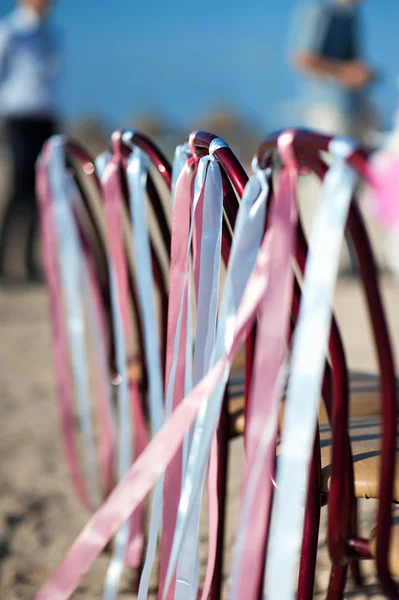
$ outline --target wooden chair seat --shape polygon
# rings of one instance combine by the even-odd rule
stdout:
[[[395,577],[399,577],[399,508],[395,508],[392,519],[391,535],[389,553],[389,563],[390,573]],[[374,528],[371,535],[370,542],[370,552],[374,558],[376,556],[377,542],[376,533],[376,529]]]
[[[379,498],[380,458],[380,417],[354,418],[350,424],[350,433],[352,446],[354,473],[355,496],[359,498]],[[328,492],[330,488],[331,472],[331,430],[327,424],[322,424],[320,428],[322,472],[322,490]],[[399,462],[397,461],[392,502],[399,502]]]
[[[359,372],[353,372],[350,377],[350,418],[366,417],[379,415],[381,410],[379,388],[379,380],[377,376]],[[244,412],[244,374],[239,381],[239,371],[235,374],[233,371],[229,384],[230,399],[229,404],[229,411],[231,422],[230,427],[232,435],[238,436],[243,434],[245,425]],[[319,412],[319,422],[323,424],[328,422],[327,414],[322,401]],[[284,403],[282,403],[280,417],[282,421],[284,410]]]

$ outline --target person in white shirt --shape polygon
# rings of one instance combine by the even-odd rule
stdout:
[[[56,131],[59,120],[61,62],[60,36],[49,20],[49,12],[52,4],[51,0],[20,0],[15,10],[0,22],[0,118],[4,124],[13,163],[13,174],[10,197],[6,207],[0,232],[0,275],[4,276],[7,257],[12,250],[12,230],[16,222],[23,220],[27,225],[28,237],[25,249],[25,265],[28,278],[34,280],[40,278],[40,269],[35,263],[33,250],[38,221],[35,191],[35,162],[45,141]]]

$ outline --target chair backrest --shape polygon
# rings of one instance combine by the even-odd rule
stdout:
[[[111,315],[111,306],[109,276],[107,262],[106,239],[101,206],[101,192],[100,183],[95,168],[93,160],[81,144],[69,138],[65,144],[66,167],[70,169],[70,175],[74,178],[80,193],[74,204],[74,215],[82,244],[92,259],[92,263],[95,275],[99,284],[103,304],[107,321],[107,327],[110,334],[109,338],[111,355],[110,360],[110,366],[114,366],[113,329],[113,323]]]
[[[391,508],[395,463],[397,411],[397,395],[393,354],[385,315],[378,284],[376,264],[365,226],[356,202],[352,200],[347,225],[347,231],[357,258],[361,280],[365,293],[379,367],[381,392],[381,462],[379,504],[377,522],[377,563],[378,573],[387,593],[397,589],[389,573],[388,559],[391,519]],[[348,425],[348,380],[345,356],[337,327],[333,322],[330,344],[333,384],[333,402],[330,410],[333,441],[331,487],[329,497],[329,548],[333,561],[339,564],[348,560],[351,552],[357,551],[360,556],[364,555],[364,540],[351,537],[351,510],[353,499],[353,472],[348,451],[349,432]],[[295,131],[294,145],[299,165],[311,170],[322,180],[329,168],[321,156],[321,152],[328,152],[331,138],[306,131]],[[272,134],[260,146],[257,156],[259,164],[263,167],[267,165],[276,149],[278,134]],[[348,162],[364,179],[368,179],[368,155],[359,149],[348,158]],[[298,237],[297,259],[299,266],[303,272],[306,252],[306,243],[301,231]]]
[[[237,198],[242,198],[245,187],[248,181],[248,177],[241,164],[229,146],[225,145],[217,149],[213,154],[221,168],[223,178],[225,219],[223,225],[223,233],[222,250],[225,263],[227,264],[230,252],[231,242],[239,205]],[[209,149],[214,140],[218,139],[216,135],[212,133],[200,131],[194,131],[189,138],[189,142],[192,153],[200,157],[209,153]],[[248,336],[245,349],[245,398],[249,398],[255,344],[256,326]]]
[[[73,168],[72,172],[81,194],[81,203],[77,205],[75,217],[83,242],[91,254],[96,274],[101,284],[102,299],[107,311],[112,353],[110,359],[113,373],[115,370],[115,360],[113,348],[113,326],[110,305],[110,287],[107,256],[108,248],[104,223],[101,185],[95,167],[95,162],[84,149],[81,145],[72,140],[67,140],[65,144],[65,152],[68,162]],[[129,286],[133,309],[140,347],[141,355],[144,356],[141,320],[139,314],[136,284],[133,265],[131,259],[130,246],[127,189],[126,175],[122,168],[120,175],[125,205],[124,224],[125,242],[129,271]],[[166,184],[170,187],[171,169],[170,164],[153,142],[135,131],[132,141],[145,152],[161,174]],[[155,213],[161,236],[167,256],[170,252],[170,231],[159,194],[150,173],[147,182],[147,192]],[[160,293],[164,331],[167,315],[167,290],[160,260],[153,246],[153,266],[155,267],[156,279]],[[124,145],[121,140],[121,132],[117,131],[113,137],[113,149],[121,153],[124,164],[131,150]]]
[[[171,186],[171,165],[160,149],[147,137],[134,130],[118,130],[112,135],[111,146],[114,156],[118,157],[120,162],[119,183],[123,198],[124,207],[122,213],[124,240],[129,276],[130,288],[135,314],[142,360],[143,380],[144,386],[146,381],[146,364],[141,321],[139,317],[137,293],[137,286],[134,263],[132,259],[131,245],[132,221],[130,213],[127,174],[128,158],[135,146],[146,154],[150,162],[162,178],[169,191]],[[166,329],[168,310],[168,292],[166,275],[162,266],[162,261],[154,239],[154,235],[161,240],[162,249],[167,262],[170,258],[171,232],[160,192],[155,183],[152,174],[148,172],[146,188],[148,199],[156,219],[157,232],[150,230],[152,262],[155,283],[160,297],[161,311],[162,354],[165,359],[165,351]],[[123,142],[122,136],[128,134],[129,145]]]

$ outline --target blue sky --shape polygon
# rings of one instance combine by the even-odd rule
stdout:
[[[266,130],[295,120],[295,114],[288,109],[295,96],[295,77],[286,65],[286,54],[289,19],[297,0],[263,0],[192,2],[185,0],[73,0],[57,0],[55,18],[64,29],[66,41],[65,113],[72,117],[88,115],[106,119],[112,127],[133,116],[158,112],[179,125],[192,124],[214,107],[227,106],[255,120]],[[367,54],[372,64],[384,71],[384,81],[375,91],[374,98],[386,122],[390,122],[397,100],[396,79],[399,72],[399,45],[398,40],[399,0],[366,0],[362,10],[366,33]],[[13,6],[13,0],[1,0],[0,17]]]

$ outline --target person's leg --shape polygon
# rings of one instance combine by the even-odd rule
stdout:
[[[29,210],[32,205],[32,198],[30,198],[32,181],[30,164],[31,166],[31,161],[29,149],[29,137],[26,133],[25,123],[17,121],[9,121],[7,124],[8,141],[13,165],[10,197],[5,209],[0,236],[0,271],[4,274],[6,269],[6,265],[9,261],[16,247],[15,243],[18,232],[17,228],[21,227],[22,224],[26,225],[29,221]]]
[[[29,278],[37,279],[40,271],[35,262],[34,251],[38,222],[38,214],[35,189],[35,167],[37,158],[45,141],[54,133],[55,127],[53,122],[49,119],[16,119],[8,121],[7,125],[8,141],[13,163],[13,173],[10,198],[5,211],[0,234],[0,273],[4,274],[6,262],[15,248],[16,237],[14,229],[23,225],[25,246],[24,258],[25,266]]]

